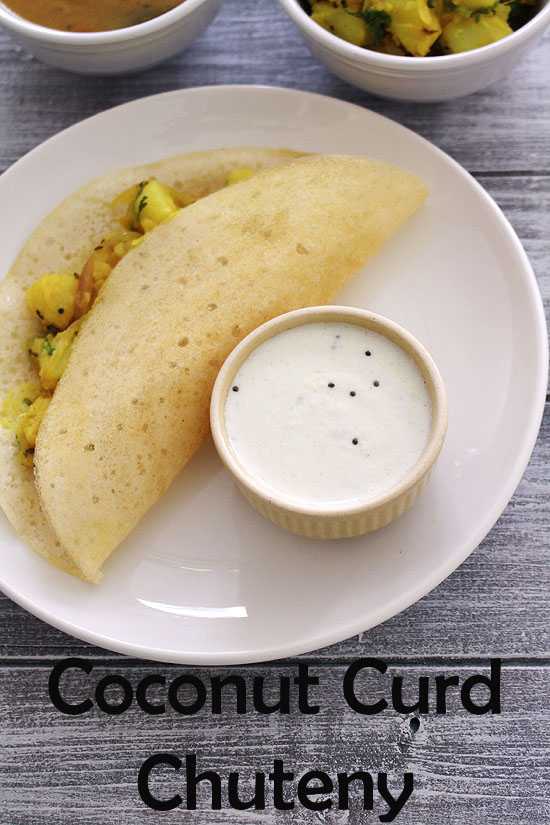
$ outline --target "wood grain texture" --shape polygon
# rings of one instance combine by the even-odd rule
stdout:
[[[224,670],[192,669],[206,684],[212,675],[264,676],[272,688],[282,676],[294,677],[301,661],[320,677],[320,714],[306,717],[294,710],[287,716],[238,715],[231,702],[219,718],[206,710],[186,719],[173,712],[150,718],[134,706],[121,717],[108,717],[95,709],[85,716],[67,717],[52,708],[46,688],[52,666],[67,656],[82,656],[96,664],[91,685],[107,673],[121,673],[135,686],[144,675],[159,671],[171,679],[183,669],[127,659],[80,642],[40,622],[5,597],[0,595],[0,822],[4,825],[106,825],[179,822],[246,825],[378,822],[386,806],[377,800],[374,811],[273,811],[211,811],[155,813],[144,806],[137,793],[136,774],[143,760],[154,752],[197,753],[202,768],[213,768],[223,776],[236,769],[249,781],[255,770],[268,772],[279,757],[298,774],[313,768],[334,776],[338,770],[388,771],[390,779],[412,770],[416,789],[396,821],[404,825],[543,825],[550,822],[548,711],[550,688],[550,595],[548,469],[550,462],[549,404],[530,464],[512,500],[488,536],[464,564],[430,594],[398,616],[362,635],[290,661]],[[258,83],[301,89],[342,98],[385,115],[424,136],[461,163],[497,201],[521,239],[535,271],[548,315],[550,311],[550,84],[549,36],[507,79],[478,95],[439,104],[403,104],[375,98],[336,79],[312,58],[293,26],[274,0],[227,0],[215,23],[187,52],[148,72],[120,78],[77,77],[41,65],[0,32],[0,172],[48,137],[90,115],[148,94],[201,85]],[[489,658],[503,656],[502,715],[472,717],[455,701],[446,715],[424,714],[418,732],[412,734],[409,715],[387,711],[371,718],[352,713],[342,698],[342,677],[349,663],[363,656],[379,656],[412,687],[420,675],[457,674],[462,678],[487,667]]]
[[[257,823],[374,822],[387,808],[376,795],[374,812],[362,811],[355,804],[350,812],[334,810],[316,815],[297,804],[293,811],[276,812],[270,804],[266,811],[211,811],[208,795],[199,795],[199,814],[180,809],[154,815],[142,802],[137,793],[137,774],[144,761],[153,753],[196,754],[198,770],[214,770],[226,781],[229,771],[238,771],[242,778],[242,798],[252,797],[254,772],[270,773],[276,758],[298,777],[308,770],[322,770],[336,780],[337,771],[387,772],[391,788],[402,787],[405,772],[413,772],[415,789],[397,821],[409,825],[413,823],[536,823],[548,822],[550,807],[546,785],[548,754],[544,747],[545,729],[550,721],[545,702],[550,687],[548,669],[535,666],[504,666],[502,681],[502,714],[472,717],[456,699],[449,702],[449,714],[420,716],[420,728],[414,733],[409,722],[413,714],[396,714],[391,708],[375,716],[358,715],[342,700],[343,665],[312,662],[309,671],[320,683],[310,690],[310,700],[321,708],[317,716],[300,715],[293,695],[290,714],[261,716],[252,709],[238,718],[233,701],[229,697],[220,715],[213,715],[207,707],[195,716],[183,717],[169,707],[167,713],[151,718],[134,705],[121,716],[106,716],[95,706],[87,715],[68,717],[60,715],[47,700],[47,667],[5,668],[0,675],[2,690],[9,700],[0,711],[0,722],[4,731],[0,768],[6,775],[4,816],[11,825],[39,822],[43,825],[65,825],[76,820],[92,825],[121,821],[134,823],[163,822]],[[406,697],[413,703],[419,676],[458,675],[461,684],[468,677],[488,668],[395,664],[384,677],[364,683],[363,701],[387,697],[392,675],[402,676]],[[134,687],[151,669],[140,664],[130,668],[120,661],[117,668],[96,667],[90,677],[80,675],[64,680],[65,697],[80,702],[105,674],[122,673]],[[277,702],[280,676],[296,677],[297,665],[241,668],[250,696],[253,677],[265,677],[265,701]],[[171,771],[160,771],[152,786],[160,799],[184,792],[184,783]],[[210,671],[162,666],[154,669],[169,681],[185,672],[201,679],[210,693]],[[162,701],[166,695],[152,690],[151,701]],[[217,671],[220,677],[234,671]]]

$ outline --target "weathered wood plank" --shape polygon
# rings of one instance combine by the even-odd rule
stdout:
[[[232,698],[224,703],[221,715],[213,715],[207,706],[194,716],[181,717],[169,706],[166,713],[151,718],[134,705],[121,716],[107,716],[96,708],[84,716],[64,717],[47,701],[48,668],[5,668],[0,674],[4,702],[0,708],[0,724],[4,732],[0,769],[3,776],[0,803],[10,825],[65,825],[70,821],[110,825],[122,819],[134,823],[192,821],[192,816],[181,809],[154,815],[137,797],[136,775],[144,760],[155,753],[197,754],[198,770],[216,770],[225,781],[230,770],[241,772],[243,798],[251,797],[253,772],[270,773],[276,758],[298,776],[309,770],[322,770],[335,780],[337,771],[387,771],[390,787],[398,788],[406,771],[414,774],[414,792],[398,818],[403,825],[477,822],[502,824],[544,822],[550,814],[547,780],[548,756],[545,732],[550,721],[546,701],[550,684],[550,674],[546,668],[504,666],[502,676],[502,714],[475,716],[467,713],[456,696],[449,700],[447,715],[422,714],[418,732],[411,731],[410,714],[399,714],[390,709],[368,717],[350,710],[342,695],[343,667],[313,666],[308,675],[319,677],[319,686],[310,687],[310,703],[321,706],[317,716],[300,714],[294,694],[289,715],[259,715],[253,708],[238,717]],[[413,703],[420,676],[428,677],[458,675],[461,686],[465,679],[488,668],[395,664],[384,677],[356,682],[363,702],[389,696],[392,677],[402,675],[405,698]],[[276,813],[268,791],[266,812],[232,812],[226,802],[221,812],[207,812],[207,822],[216,823],[348,821],[346,812],[335,810],[316,816],[298,804],[292,812]],[[67,678],[62,687],[68,700],[79,701],[106,675],[121,671],[134,687],[152,668],[138,667],[129,670],[97,667],[90,677]],[[220,673],[243,675],[250,696],[254,676],[265,676],[266,700],[275,703],[279,697],[279,678],[298,676],[297,664],[276,669],[236,668]],[[163,666],[154,669],[171,681],[183,671],[201,679],[210,695],[210,671]],[[175,784],[173,771],[160,772],[154,787],[158,797],[184,791],[182,783]],[[373,822],[387,807],[375,794],[375,812],[353,811],[349,822]],[[207,796],[198,798],[201,810],[208,810]],[[151,690],[152,702],[165,697]],[[479,704],[487,698],[488,692],[476,695]]]
[[[550,71],[550,51],[547,38],[510,76],[492,89],[459,100],[436,104],[408,104],[383,100],[362,92],[334,77],[311,56],[290,20],[273,0],[243,0],[239,3],[226,2],[215,22],[188,50],[165,64],[145,72],[118,78],[77,77],[42,65],[19,47],[4,32],[0,33],[0,64],[2,71],[0,106],[0,169],[4,169],[31,148],[49,136],[85,117],[128,100],[177,88],[225,83],[254,83],[299,88],[334,96],[365,106],[400,122],[431,140],[468,168],[476,171],[549,170],[547,137],[550,132],[550,89],[544,81]]]
[[[543,175],[537,176],[520,175],[514,176],[501,175],[489,176],[478,174],[476,179],[494,199],[510,222],[518,236],[528,256],[536,276],[546,309],[548,323],[550,319],[550,269],[548,245],[548,239],[550,235],[550,176]],[[550,135],[550,125],[547,134]],[[550,136],[548,142],[550,147]]]

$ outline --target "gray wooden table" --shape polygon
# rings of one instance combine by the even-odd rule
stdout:
[[[242,773],[242,797],[251,796],[254,771],[270,773],[277,758],[297,774],[319,769],[331,775],[358,767],[402,785],[405,772],[414,773],[414,792],[397,819],[404,825],[550,824],[549,746],[550,649],[549,484],[550,424],[546,415],[532,459],[512,501],[486,539],[450,578],[408,610],[363,635],[294,660],[216,671],[203,668],[186,669],[128,659],[80,642],[40,622],[0,595],[2,661],[0,668],[0,824],[5,825],[101,825],[180,822],[247,823],[377,822],[388,807],[375,792],[373,811],[336,809],[316,813],[298,804],[293,810],[277,812],[269,802],[265,810],[209,810],[204,796],[196,814],[181,808],[155,814],[138,796],[136,775],[145,758],[156,752],[197,753],[198,765],[226,776],[231,770]],[[90,115],[140,96],[179,88],[225,83],[256,83],[304,89],[352,101],[387,116],[423,135],[467,168],[491,194],[515,227],[536,272],[547,311],[550,307],[550,162],[550,53],[548,37],[506,82],[475,96],[443,104],[405,104],[377,99],[334,78],[311,57],[291,24],[273,0],[229,0],[211,28],[186,53],[144,74],[120,78],[81,78],[42,66],[0,32],[0,172],[49,136]],[[297,677],[300,662],[321,679],[316,695],[322,708],[317,715],[304,715],[294,706],[288,715],[239,714],[231,701],[218,716],[206,709],[186,718],[173,711],[150,717],[134,706],[121,716],[108,716],[96,708],[82,716],[65,716],[54,709],[48,697],[48,678],[55,664],[72,655],[94,662],[94,684],[105,674],[120,673],[135,687],[143,676],[157,671],[170,680],[185,669],[209,685],[212,675],[241,675],[250,688],[255,676],[265,676],[273,702],[280,676]],[[502,658],[502,714],[473,716],[452,700],[446,715],[421,714],[419,730],[409,722],[414,714],[389,711],[369,717],[353,712],[342,699],[342,678],[349,664],[368,655],[388,662],[390,675],[401,675],[412,703],[420,676],[458,675],[460,679],[488,670],[490,658]],[[175,792],[174,774],[164,789],[165,797]]]

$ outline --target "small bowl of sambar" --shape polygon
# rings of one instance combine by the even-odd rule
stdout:
[[[17,43],[23,46],[42,62],[63,69],[82,74],[113,75],[145,70],[170,58],[190,45],[210,24],[221,6],[222,0],[147,0],[118,0],[107,3],[102,0],[84,3],[60,4],[54,0],[41,0],[40,4],[32,0],[0,0],[0,25],[6,29]]]

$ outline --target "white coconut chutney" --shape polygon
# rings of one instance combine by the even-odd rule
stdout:
[[[424,380],[414,361],[397,345],[384,336],[357,325],[338,322],[316,322],[302,325],[283,332],[260,344],[239,368],[229,390],[225,407],[225,422],[230,445],[245,469],[274,492],[302,503],[322,504],[375,496],[392,487],[411,470],[424,450],[431,426],[431,404]]]

